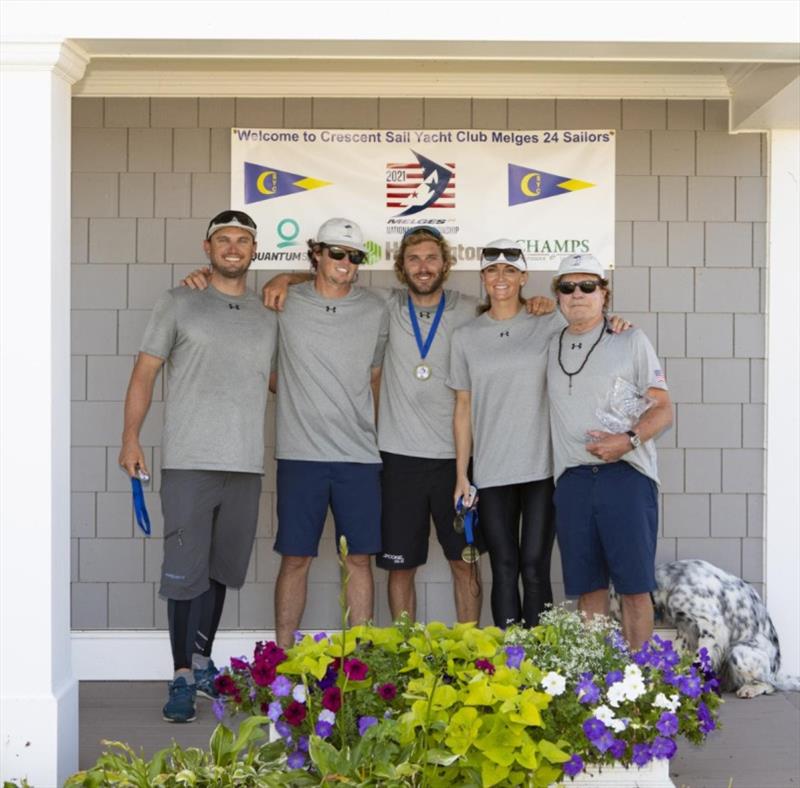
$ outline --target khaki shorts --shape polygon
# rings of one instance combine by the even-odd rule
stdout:
[[[164,556],[159,593],[162,597],[180,600],[193,599],[208,589],[210,577],[228,587],[237,588],[243,586],[250,559],[257,525],[261,478],[261,474],[218,471],[180,470],[162,470],[161,500],[164,523]]]

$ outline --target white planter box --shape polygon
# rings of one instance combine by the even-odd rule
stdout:
[[[584,788],[676,788],[669,776],[669,761],[665,759],[652,760],[646,767],[633,767],[627,768],[617,765],[600,767],[588,767],[587,771],[573,778],[566,777],[559,787],[568,788],[572,786]]]

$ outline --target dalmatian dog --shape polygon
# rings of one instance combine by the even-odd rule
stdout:
[[[780,690],[800,690],[800,677],[780,675],[780,648],[777,634],[766,608],[755,590],[741,579],[703,560],[689,559],[659,565],[656,569],[657,590],[652,594],[657,622],[677,629],[675,648],[679,653],[694,652],[705,646],[724,690],[735,691],[740,698],[750,698]],[[619,618],[619,599],[611,589],[611,614]]]

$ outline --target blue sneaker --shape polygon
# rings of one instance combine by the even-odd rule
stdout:
[[[219,694],[215,686],[215,679],[219,672],[212,660],[209,660],[207,667],[204,669],[194,669],[194,674],[196,690],[197,694],[214,701],[219,698]]]
[[[196,719],[195,707],[196,689],[195,685],[188,685],[184,677],[179,677],[168,684],[169,692],[169,698],[162,711],[163,719],[169,722],[184,723],[190,722]]]

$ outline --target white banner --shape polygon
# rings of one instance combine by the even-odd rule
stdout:
[[[362,227],[369,252],[368,266],[388,270],[404,231],[420,224],[437,226],[453,247],[461,269],[477,269],[481,247],[499,237],[516,239],[524,248],[529,269],[553,270],[565,254],[594,253],[606,268],[614,268],[615,138],[614,130],[547,130],[543,131],[431,130],[231,129],[231,207],[247,211],[258,224],[258,256],[252,267],[268,269],[307,268],[307,243],[326,219],[337,216],[349,218]]]

